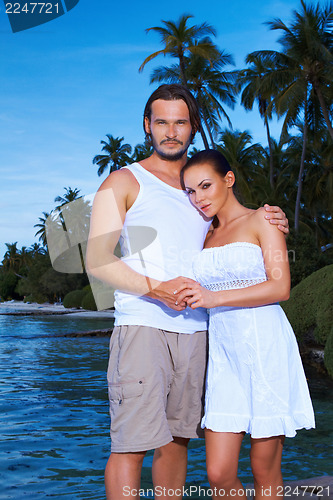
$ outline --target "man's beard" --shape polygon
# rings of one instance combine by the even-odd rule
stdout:
[[[188,140],[186,143],[180,150],[173,153],[173,152],[167,153],[169,152],[165,152],[160,149],[160,144],[157,143],[154,138],[151,134],[152,144],[155,151],[163,160],[172,161],[177,161],[181,159],[187,151],[191,143],[191,138],[190,136]],[[184,144],[177,140],[176,142],[180,144]],[[167,141],[170,142],[172,141]]]

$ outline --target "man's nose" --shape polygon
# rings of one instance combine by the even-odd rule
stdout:
[[[177,132],[176,128],[173,124],[169,124],[166,134],[167,137],[170,138],[175,138],[177,136]]]

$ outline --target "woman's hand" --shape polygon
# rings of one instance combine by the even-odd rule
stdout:
[[[180,293],[177,297],[177,302],[180,303],[184,300],[188,304],[193,310],[199,307],[208,308],[218,307],[216,292],[211,291],[202,286],[198,283],[194,283],[189,286]]]

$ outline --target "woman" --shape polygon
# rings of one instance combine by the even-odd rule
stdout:
[[[294,334],[283,311],[277,302],[288,299],[290,290],[290,276],[285,238],[281,232],[263,220],[262,209],[250,210],[239,203],[233,192],[235,177],[223,155],[212,149],[195,154],[184,167],[181,173],[182,183],[193,205],[207,217],[215,217],[218,225],[208,233],[203,251],[195,258],[193,265],[197,283],[184,290],[178,300],[185,298],[191,308],[203,307],[210,309],[209,332],[209,358],[206,388],[205,414],[201,424],[205,430],[208,479],[218,498],[223,496],[244,497],[244,490],[237,476],[239,452],[245,432],[251,435],[251,465],[254,478],[256,500],[263,497],[280,498],[284,495],[281,471],[281,460],[284,437],[294,437],[297,429],[315,427],[313,410]]]

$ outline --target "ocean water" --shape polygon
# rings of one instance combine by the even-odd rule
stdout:
[[[0,315],[0,499],[31,500],[51,498],[72,500],[105,499],[103,477],[110,446],[106,375],[109,337],[64,337],[60,334],[109,328],[112,320],[92,318],[72,318],[68,316],[14,316]],[[321,379],[312,374],[309,380],[316,416],[317,429],[309,431],[300,431],[295,438],[286,440],[283,458],[283,473],[285,481],[325,475],[333,475],[333,383]],[[187,485],[208,487],[205,469],[204,440],[194,440],[190,443]],[[239,474],[242,481],[247,484],[252,481],[249,458],[249,440],[245,438],[241,452]],[[144,462],[142,488],[152,488],[150,469],[153,455],[149,452]]]

